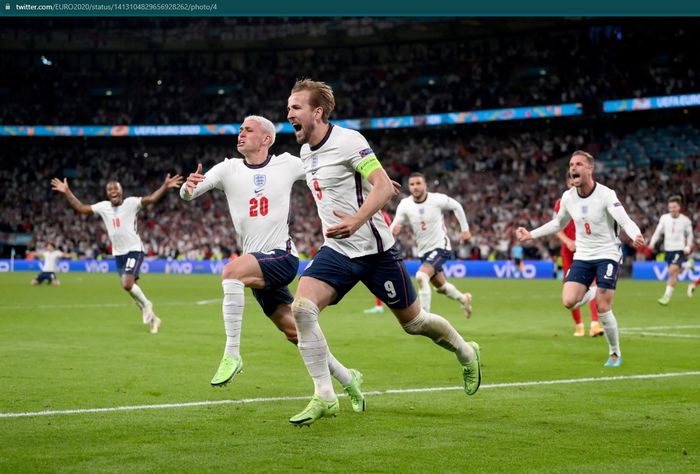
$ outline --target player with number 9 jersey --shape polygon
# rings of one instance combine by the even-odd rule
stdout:
[[[372,165],[378,162],[366,139],[357,131],[329,124],[328,132],[319,144],[312,146],[307,143],[302,146],[300,153],[306,175],[306,182],[314,197],[324,232],[341,221],[334,211],[350,214],[357,213],[373,187],[363,175],[363,166]],[[324,245],[350,258],[360,257],[384,252],[392,247],[395,241],[381,213],[377,212],[353,234],[346,238],[325,238]]]
[[[476,393],[480,384],[479,349],[477,343],[467,343],[447,320],[438,315],[426,312],[419,305],[404,264],[381,210],[398,192],[367,141],[359,132],[331,124],[328,119],[335,106],[332,87],[322,82],[305,79],[297,82],[292,89],[287,106],[287,119],[293,128],[297,142],[302,145],[300,154],[306,174],[307,184],[315,199],[325,238],[324,244],[299,279],[292,309],[298,333],[300,354],[314,383],[314,394],[306,408],[289,419],[290,423],[300,426],[309,425],[321,418],[335,415],[338,411],[338,400],[333,388],[329,368],[321,362],[328,359],[329,349],[318,321],[319,313],[329,305],[337,303],[360,281],[377,297],[386,303],[407,334],[425,336],[455,354],[461,366],[467,396]]]

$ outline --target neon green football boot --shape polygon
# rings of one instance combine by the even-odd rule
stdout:
[[[365,398],[361,391],[361,386],[363,379],[362,373],[355,369],[348,369],[352,376],[352,380],[346,385],[342,385],[343,389],[351,401],[352,407],[355,412],[364,412],[366,408]]]
[[[474,357],[472,361],[462,365],[463,369],[464,389],[466,394],[470,396],[475,394],[478,390],[481,382],[480,353],[480,348],[478,344],[473,341],[466,342],[474,349]]]
[[[222,359],[216,373],[210,382],[212,386],[223,386],[230,382],[236,374],[242,371],[243,362],[241,357],[235,360],[232,356],[225,354]]]
[[[335,417],[339,411],[338,399],[331,401],[324,401],[319,396],[314,395],[305,409],[296,415],[290,418],[289,422],[297,426],[309,426],[322,417]]]

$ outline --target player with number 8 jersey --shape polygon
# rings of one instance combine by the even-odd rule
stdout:
[[[629,217],[614,191],[593,179],[595,163],[594,157],[585,151],[575,151],[570,158],[569,171],[573,186],[563,194],[558,212],[552,220],[531,231],[519,226],[515,231],[520,241],[534,239],[559,232],[573,219],[576,227],[576,250],[573,263],[566,275],[562,296],[563,303],[569,309],[576,309],[595,298],[600,320],[609,346],[609,356],[605,367],[619,367],[622,361],[617,321],[612,311],[612,302],[616,287],[621,257],[619,234],[620,227],[626,232],[636,249],[644,245],[644,239],[639,228]],[[595,279],[597,286],[591,285]]]

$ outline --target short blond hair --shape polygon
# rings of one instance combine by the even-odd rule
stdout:
[[[682,206],[682,203],[683,199],[681,195],[674,195],[669,197],[668,202],[669,203],[675,202],[676,203],[680,206]]]
[[[256,115],[250,115],[245,118],[244,121],[248,120],[252,120],[258,123],[261,127],[263,131],[267,133],[271,136],[271,140],[270,147],[275,143],[276,135],[276,129],[274,124],[268,119],[264,117]]]
[[[593,165],[595,164],[595,160],[593,156],[590,154],[582,150],[577,150],[572,153],[571,158],[575,157],[576,156],[581,156],[585,157],[588,163],[588,164]]]
[[[335,101],[332,88],[326,83],[319,81],[314,81],[310,79],[303,79],[296,82],[291,91],[292,94],[303,91],[310,91],[309,102],[313,108],[321,107],[323,111],[322,118],[323,123],[327,123],[331,114],[335,107]]]

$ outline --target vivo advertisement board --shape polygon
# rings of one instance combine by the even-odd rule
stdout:
[[[520,270],[512,261],[487,261],[456,260],[447,262],[443,268],[445,275],[449,278],[460,278],[471,277],[509,279],[513,278],[534,279],[544,279],[553,278],[554,267],[552,262],[544,261],[526,261]],[[222,261],[162,260],[144,260],[141,269],[141,273],[188,274],[220,274],[226,262]],[[74,272],[103,273],[116,272],[115,260],[61,260],[58,265],[59,271],[63,273]],[[17,260],[1,259],[0,264],[0,272],[20,271],[39,272],[43,270],[43,262],[35,260]],[[410,275],[415,275],[420,265],[420,260],[406,260],[406,266]],[[309,261],[300,261],[299,274],[307,267]]]
[[[668,265],[664,262],[633,262],[632,278],[639,280],[648,280],[665,281],[668,277]],[[678,281],[693,281],[700,278],[700,264],[696,264],[693,268],[682,268],[678,276]]]

